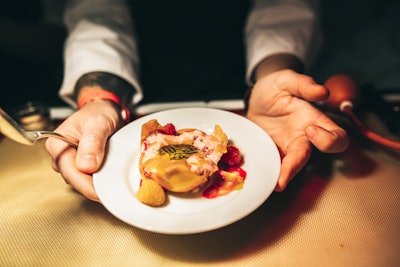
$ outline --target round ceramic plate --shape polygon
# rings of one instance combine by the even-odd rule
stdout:
[[[175,234],[185,234],[198,233],[213,230],[228,225],[241,219],[255,210],[270,196],[276,185],[280,170],[280,157],[277,149],[271,138],[259,127],[244,117],[230,112],[217,109],[205,108],[182,108],[158,112],[135,120],[118,131],[109,140],[108,149],[104,164],[100,170],[93,175],[95,189],[100,199],[107,210],[122,221],[142,229],[158,233]],[[160,124],[173,123],[177,129],[188,128],[196,128],[211,134],[215,125],[220,125],[229,138],[240,150],[244,158],[243,169],[248,173],[242,189],[231,192],[227,195],[212,199],[208,199],[201,196],[191,197],[184,195],[167,193],[167,204],[161,207],[151,207],[143,204],[136,199],[135,194],[139,187],[140,177],[138,164],[140,153],[141,126],[151,119],[157,119]]]

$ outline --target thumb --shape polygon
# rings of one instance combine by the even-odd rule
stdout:
[[[119,126],[119,116],[114,106],[108,102],[104,101],[92,101],[84,106],[81,110],[82,117],[80,119],[81,136],[76,156],[76,165],[78,170],[87,174],[91,174],[98,170],[103,161],[106,143],[109,137],[116,131]]]
[[[105,152],[105,148],[107,140],[111,133],[107,131],[107,127],[98,126],[96,127],[89,128],[85,131],[83,131],[82,135],[77,152],[76,159],[76,166],[81,172],[89,174],[93,173],[98,170],[103,160]]]
[[[329,90],[325,87],[315,82],[315,80],[310,76],[296,73],[292,71],[287,72],[281,72],[284,73],[288,73],[288,75],[280,81],[285,81],[283,87],[287,89],[291,94],[312,102],[317,102],[325,100],[329,97]]]

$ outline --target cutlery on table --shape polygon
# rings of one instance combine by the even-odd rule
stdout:
[[[22,127],[2,109],[0,107],[0,132],[4,135],[16,142],[26,145],[33,145],[39,140],[45,138],[56,138],[63,141],[67,143],[71,146],[76,148],[78,145],[78,141],[72,139],[62,135],[56,132],[50,131],[36,131],[26,130]]]

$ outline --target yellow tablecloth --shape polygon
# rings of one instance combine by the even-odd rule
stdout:
[[[242,220],[219,230],[193,235],[166,235],[147,232],[121,222],[110,214],[99,204],[88,201],[74,191],[51,169],[50,160],[42,142],[32,147],[20,145],[4,137],[0,142],[0,266],[223,266],[374,266],[400,266],[400,158],[398,154],[373,148],[363,149],[355,141],[346,152],[339,155],[314,154],[308,168],[292,182],[284,193],[275,193],[256,211]]]

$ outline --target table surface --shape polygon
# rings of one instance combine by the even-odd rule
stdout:
[[[124,223],[114,217],[100,204],[88,201],[69,187],[58,174],[51,169],[50,158],[44,148],[44,143],[40,142],[34,146],[23,146],[3,137],[0,142],[0,266],[210,266],[312,266],[400,266],[400,153],[383,149],[355,136],[348,150],[340,154],[328,154],[314,153],[309,164],[283,193],[273,193],[265,203],[254,212],[242,220],[218,230],[193,235],[170,235],[147,232]]]

